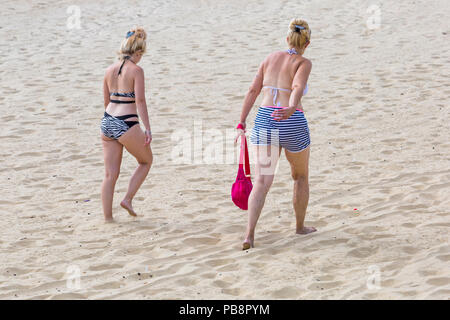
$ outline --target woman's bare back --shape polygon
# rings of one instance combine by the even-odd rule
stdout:
[[[130,61],[126,61],[122,68],[120,75],[118,75],[121,66],[124,61],[119,61],[114,63],[107,68],[106,73],[106,77],[109,88],[111,92],[120,92],[125,93],[134,91],[134,84],[135,72],[138,67],[134,63]]]
[[[118,61],[107,68],[105,75],[105,82],[108,90],[108,94],[115,93],[134,93],[136,73],[139,71],[140,67],[136,65],[131,61],[125,61],[124,65],[122,61]],[[136,103],[124,104],[118,104],[110,102],[105,111],[112,115],[119,115],[136,113]],[[136,99],[130,97],[115,97],[115,99],[125,101],[132,101]]]
[[[292,90],[294,78],[302,63],[309,60],[300,55],[294,54],[290,55],[287,51],[282,51],[278,52],[275,52],[269,55],[264,61],[262,65],[263,93],[263,98],[260,106],[272,106],[274,98],[273,92],[270,87],[281,88],[286,90],[280,90],[278,93],[277,101],[282,107],[286,107],[289,105],[290,91]]]

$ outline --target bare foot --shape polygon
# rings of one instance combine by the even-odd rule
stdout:
[[[301,234],[303,235],[311,233],[317,231],[317,229],[313,227],[304,227],[301,229],[296,231],[297,234]]]
[[[244,240],[242,250],[247,250],[254,247],[253,239],[250,239],[248,238]]]
[[[112,217],[110,218],[105,218],[105,223],[114,223],[115,221]]]
[[[133,209],[130,201],[124,199],[120,204],[122,208],[126,209],[131,216],[136,217],[137,217],[137,215]]]

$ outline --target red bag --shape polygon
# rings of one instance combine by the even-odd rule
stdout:
[[[247,140],[245,135],[241,135],[241,145],[239,165],[238,172],[235,183],[233,183],[231,191],[231,197],[236,206],[243,210],[248,210],[248,199],[252,189],[252,184],[250,176],[251,176],[250,171],[249,157],[248,153]],[[245,154],[245,173],[244,171],[243,160]]]

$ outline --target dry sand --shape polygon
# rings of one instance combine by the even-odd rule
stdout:
[[[280,1],[38,1],[3,1],[0,26],[0,104],[1,108],[0,159],[0,299],[169,299],[448,299],[450,295],[449,241],[450,169],[449,115],[450,33],[448,0],[383,2],[330,0],[296,2]],[[311,131],[310,196],[307,223],[318,228],[316,233],[305,236],[294,235],[295,220],[291,203],[292,183],[284,154],[257,228],[256,249],[240,251],[247,215],[232,204],[229,193],[236,174],[236,164],[174,164],[172,135],[179,130],[193,131],[194,119],[206,129],[218,129],[222,135],[237,124],[243,98],[261,60],[272,51],[285,49],[286,24],[296,15],[308,21],[312,31],[312,42],[305,55],[313,61],[309,94],[302,100]],[[154,166],[133,203],[140,217],[131,218],[118,206],[137,162],[126,152],[114,202],[115,224],[103,224],[99,188],[104,172],[99,126],[103,111],[101,86],[104,69],[115,60],[115,52],[126,32],[134,25],[143,25],[149,33],[149,51],[140,63],[146,72],[148,102],[153,132]],[[67,28],[68,6],[77,5],[81,10],[81,29]],[[368,7],[379,4],[381,21],[379,28],[370,29]],[[80,271],[79,289],[70,278]],[[227,154],[236,152],[227,136]],[[250,125],[257,111],[256,106],[248,119]]]

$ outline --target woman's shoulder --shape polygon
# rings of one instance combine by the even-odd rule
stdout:
[[[119,62],[117,61],[111,64],[106,68],[105,73],[107,75],[113,72],[116,67],[117,67]]]
[[[140,66],[132,62],[130,62],[128,67],[131,72],[135,75],[139,75],[144,73],[144,69]]]
[[[144,69],[140,66],[135,64],[134,63],[133,68],[135,71],[136,72],[140,73],[144,73]]]
[[[303,56],[301,56],[301,62],[299,63],[304,64],[310,66],[312,66],[312,61],[309,59]]]
[[[118,71],[123,61],[119,60],[106,67],[105,76],[109,75],[110,74],[115,73],[115,71]],[[133,63],[130,63],[130,65],[128,67],[133,73],[138,74],[144,73],[144,71],[142,67]]]
[[[275,51],[268,54],[263,61],[263,64],[266,64],[277,59],[282,56],[283,52],[284,51]]]
[[[282,56],[285,52],[286,51],[282,51],[278,50],[279,51],[275,51],[268,54],[267,58],[277,57]]]

